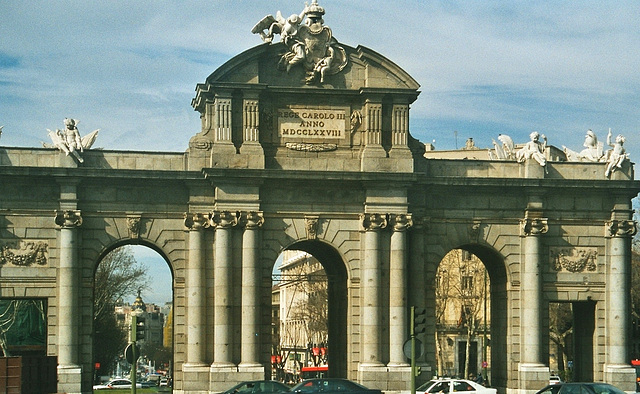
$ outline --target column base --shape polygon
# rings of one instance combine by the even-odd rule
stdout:
[[[411,390],[411,369],[410,365],[404,366],[388,366],[369,363],[370,364],[360,364],[358,368],[358,381],[367,387],[375,389],[379,389],[385,392],[406,392]],[[428,378],[417,379],[417,384],[426,381],[430,376],[431,368],[427,366],[422,366],[421,376],[428,376]]]
[[[82,368],[78,366],[70,365],[62,365],[57,367],[58,381],[58,392],[71,394],[75,393],[82,394]]]
[[[540,363],[520,363],[518,367],[519,378],[520,382],[519,386],[522,392],[535,392],[549,384],[550,370],[548,366]]]
[[[264,368],[261,364],[257,363],[248,362],[244,363],[241,362],[238,366],[238,371],[241,372],[257,372],[255,371],[263,372]]]
[[[604,381],[613,385],[627,392],[636,392],[636,371],[632,366],[624,364],[605,364],[604,369]]]
[[[183,376],[183,384],[182,382],[183,391],[196,394],[205,394],[209,393],[209,383],[210,365],[203,363],[185,363],[182,368]]]

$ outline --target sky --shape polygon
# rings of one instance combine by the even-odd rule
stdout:
[[[609,129],[626,137],[625,147],[634,163],[640,156],[640,28],[640,4],[637,0],[525,1],[335,0],[317,0],[325,9],[324,21],[339,42],[354,47],[361,45],[380,53],[408,72],[421,86],[419,99],[410,106],[410,133],[422,142],[435,142],[436,149],[445,150],[464,146],[466,138],[473,138],[477,147],[488,148],[499,134],[507,134],[517,143],[527,142],[529,133],[535,130],[547,136],[549,144],[581,151],[586,130],[591,128],[603,143]],[[299,14],[305,6],[302,0],[125,1],[35,0],[1,0],[0,11],[0,126],[4,125],[0,146],[38,147],[48,140],[47,129],[63,128],[64,117],[78,118],[81,135],[100,128],[94,148],[121,150],[186,151],[190,137],[200,131],[199,115],[191,106],[195,86],[232,57],[263,42],[249,30],[263,17],[281,11],[283,15]]]

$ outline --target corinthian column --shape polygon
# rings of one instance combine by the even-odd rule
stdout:
[[[185,213],[185,225],[189,230],[189,243],[188,262],[186,270],[186,296],[187,310],[186,314],[187,322],[187,357],[186,364],[189,366],[201,366],[205,365],[205,318],[206,314],[205,307],[205,286],[204,253],[203,243],[204,235],[204,230],[210,226],[209,218],[205,215],[197,213]]]
[[[521,346],[520,351],[521,365],[528,366],[542,366],[541,328],[541,321],[542,275],[541,271],[542,259],[542,239],[541,235],[547,232],[547,219],[539,218],[526,218],[521,221],[523,252],[521,274]]]
[[[236,214],[228,211],[217,211],[213,213],[212,221],[215,227],[215,251],[214,274],[214,362],[211,367],[227,367],[234,366],[232,359],[232,322],[231,309],[232,269],[231,265],[232,259],[232,237],[231,230],[237,223]]]
[[[606,326],[608,345],[606,349],[607,361],[607,367],[629,365],[629,359],[627,355],[629,341],[630,315],[630,282],[631,250],[631,239],[636,232],[635,222],[631,220],[612,220],[606,223],[609,240],[607,253],[609,257],[609,266],[606,279],[607,307]]]
[[[59,245],[60,253],[59,257],[58,280],[58,368],[78,368],[79,309],[79,271],[77,253],[77,228],[83,223],[80,210],[65,210],[63,211],[56,211],[55,222],[59,227]]]
[[[364,260],[362,266],[362,279],[361,284],[362,288],[361,335],[362,351],[361,366],[382,366],[381,357],[381,335],[382,327],[380,297],[381,289],[380,234],[380,230],[386,227],[387,223],[385,214],[362,214],[360,220],[365,231]]]
[[[389,301],[389,331],[390,336],[389,341],[389,356],[390,354],[389,366],[408,366],[403,351],[403,346],[408,334],[407,323],[407,287],[408,277],[407,270],[406,231],[412,224],[410,215],[404,214],[400,214],[391,216],[391,223],[393,227],[390,244]]]
[[[247,212],[244,216],[245,227],[243,235],[242,250],[242,308],[241,362],[240,367],[257,367],[262,365],[259,362],[259,329],[260,303],[259,299],[260,293],[259,244],[258,240],[259,236],[259,229],[262,225],[264,220],[261,212]]]

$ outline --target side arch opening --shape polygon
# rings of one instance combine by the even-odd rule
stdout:
[[[327,339],[326,343],[314,342],[310,333],[300,333],[305,337],[297,341],[302,345],[300,351],[305,355],[301,358],[299,366],[311,367],[318,363],[319,358],[329,368],[316,370],[310,369],[309,376],[316,372],[329,377],[347,377],[347,356],[348,352],[347,329],[347,271],[343,260],[337,250],[330,245],[318,240],[305,240],[291,245],[284,250],[289,251],[297,251],[304,255],[309,256],[309,261],[318,263],[322,268],[322,275],[326,288],[326,317]],[[299,277],[295,280],[319,280],[320,275],[305,271],[301,267],[295,275]],[[279,323],[281,328],[284,320],[285,311],[279,315]],[[281,275],[281,278],[286,278],[287,274],[283,272],[274,276]],[[288,301],[280,298],[282,304]],[[277,265],[274,272],[280,269]],[[288,299],[289,305],[293,302]],[[321,285],[316,287],[321,290]]]
[[[163,378],[170,383],[173,371],[173,272],[167,259],[158,248],[148,244],[124,242],[112,245],[100,255],[94,271],[93,302],[93,365],[95,366],[93,384],[98,386],[120,377],[132,380],[131,371],[136,371],[136,382],[151,386],[159,384]],[[134,342],[140,350],[140,357],[135,361],[125,358],[125,349]],[[136,317],[138,327],[132,327],[132,316]]]

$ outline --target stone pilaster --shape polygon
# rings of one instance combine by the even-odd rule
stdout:
[[[55,222],[59,229],[59,245],[60,249],[58,275],[58,368],[78,368],[79,306],[79,270],[77,254],[77,228],[83,224],[80,210],[64,210],[55,212]]]
[[[243,133],[243,141],[239,154],[247,156],[246,162],[248,168],[257,168],[261,169],[265,168],[265,162],[264,151],[259,141],[259,124],[260,118],[259,105],[259,101],[257,97],[253,98],[247,98],[243,99],[243,123],[242,127]]]
[[[542,299],[542,235],[548,231],[547,218],[526,218],[521,220],[522,253],[521,284],[520,297],[521,301],[520,314],[521,329],[519,374],[522,388],[527,389],[544,386],[548,381],[549,369],[542,361],[541,309]]]
[[[210,227],[209,214],[191,213],[185,213],[185,225],[189,230],[189,241],[188,262],[186,270],[186,284],[189,290],[186,294],[187,356],[185,367],[206,366],[204,351],[206,347],[205,339],[206,309],[205,294],[206,294],[204,262],[204,230]]]
[[[411,215],[405,214],[395,214],[390,216],[390,223],[393,230],[390,243],[389,302],[389,358],[389,367],[409,366],[403,351],[403,346],[408,336],[407,313],[408,308],[407,301],[407,284],[408,280],[407,265],[407,244],[406,240],[407,234],[407,230],[412,224]]]
[[[382,132],[383,112],[382,103],[367,99],[364,110],[365,114],[364,118],[365,124],[364,137],[364,148],[362,152],[361,163],[361,171],[380,171],[381,160],[388,156],[382,145]]]
[[[608,257],[608,268],[606,274],[607,311],[606,318],[606,336],[607,340],[605,374],[605,381],[615,384],[624,390],[633,390],[632,385],[627,385],[631,380],[634,371],[629,364],[630,357],[628,353],[630,338],[630,317],[628,313],[630,306],[630,280],[631,254],[631,240],[637,229],[634,221],[627,219],[613,219],[606,223],[606,235],[608,239],[607,253]]]
[[[387,226],[387,219],[385,214],[370,213],[361,215],[361,223],[364,230],[364,256],[361,285],[362,298],[361,309],[361,343],[362,349],[360,367],[372,367],[383,366],[381,359],[381,328],[382,323],[380,294],[382,277],[380,253],[380,231]]]
[[[264,222],[264,218],[261,212],[250,211],[242,214],[242,221],[244,225],[242,244],[242,313],[241,362],[238,369],[253,369],[258,368],[257,372],[262,372],[262,366],[259,361],[260,329],[259,321],[260,313],[260,288],[259,251],[259,230]]]
[[[232,228],[237,225],[238,219],[235,212],[223,211],[215,211],[212,216],[212,223],[215,227],[215,236],[214,247],[215,251],[214,266],[214,361],[211,368],[223,368],[234,367],[232,360],[232,317],[230,307],[232,294],[231,290],[233,285],[232,280]]]

